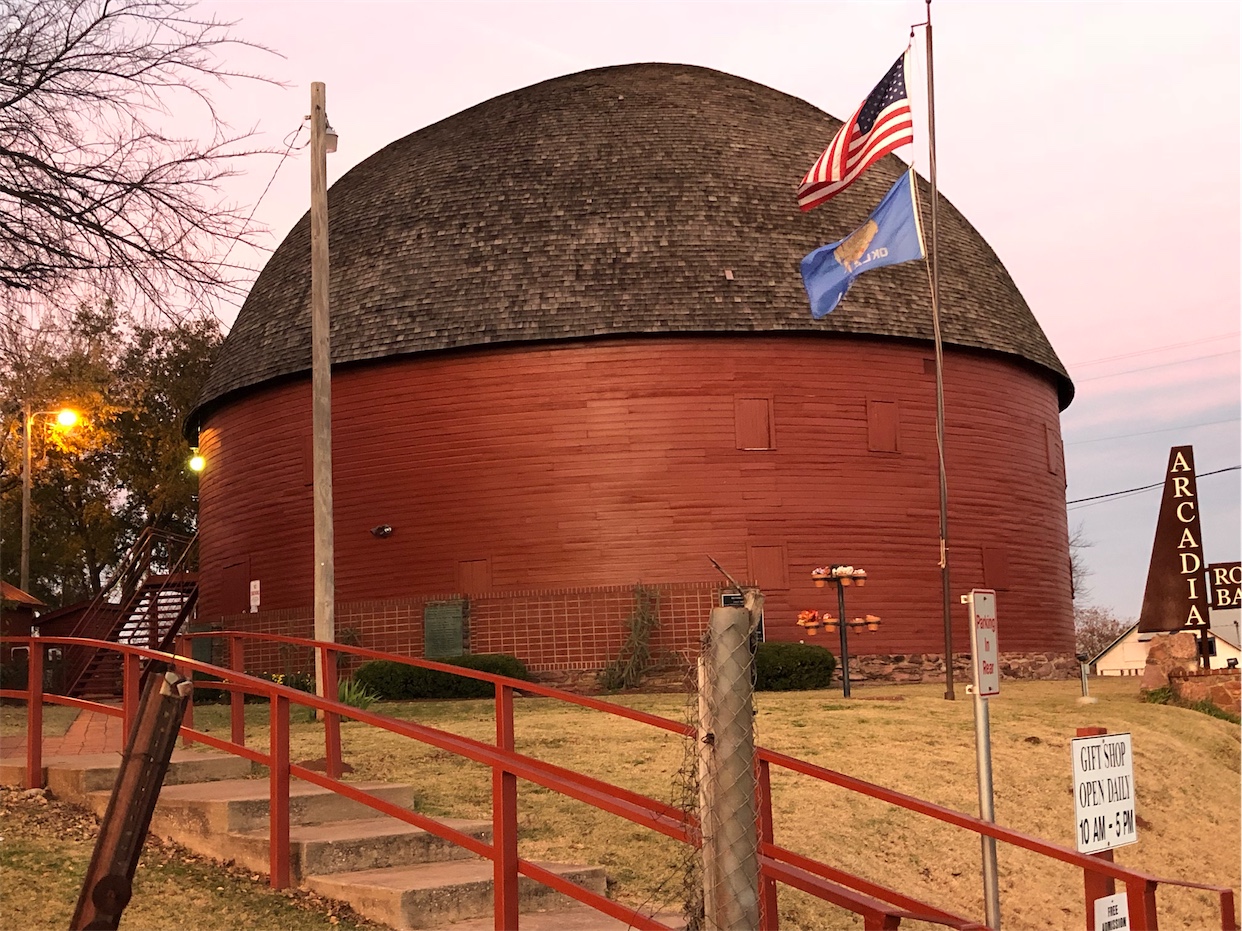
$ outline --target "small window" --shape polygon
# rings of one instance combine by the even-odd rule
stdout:
[[[982,550],[982,555],[984,587],[996,590],[1008,590],[1010,586],[1009,575],[1010,575],[1008,555],[1006,550],[997,547],[985,546]]]
[[[221,570],[220,591],[220,610],[223,615],[236,615],[250,612],[250,561],[248,555],[240,561],[226,566]]]
[[[458,563],[458,578],[459,590],[464,594],[481,594],[490,592],[492,587],[490,565],[490,559],[463,560]]]
[[[768,397],[737,397],[735,401],[736,448],[740,450],[766,450],[775,448],[772,412],[772,399]]]
[[[867,400],[868,447],[871,452],[899,453],[899,417],[898,402],[889,400]]]
[[[750,576],[765,591],[789,589],[789,585],[785,549],[784,545],[749,545],[748,552]]]
[[[1056,475],[1062,473],[1063,453],[1062,442],[1058,430],[1049,423],[1046,427],[1046,441],[1047,467],[1050,474]]]

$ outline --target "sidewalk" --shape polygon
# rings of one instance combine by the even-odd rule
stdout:
[[[63,736],[45,736],[43,742],[43,755],[45,759],[55,757],[107,753],[121,753],[124,749],[124,735],[122,718],[88,711],[81,711]],[[0,756],[10,763],[17,757],[24,757],[26,746],[26,735],[0,738]]]

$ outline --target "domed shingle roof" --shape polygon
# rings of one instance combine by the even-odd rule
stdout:
[[[428,351],[519,342],[645,334],[797,333],[874,335],[931,340],[929,279],[923,262],[891,267],[860,276],[837,311],[821,321],[812,320],[799,274],[800,258],[819,245],[841,238],[862,223],[906,165],[891,155],[872,168],[851,189],[809,213],[798,211],[795,185],[841,123],[804,101],[741,78],[697,66],[640,64],[583,71],[499,96],[393,142],[346,173],[329,191],[333,360],[335,365]],[[305,215],[276,250],[255,283],[213,367],[189,426],[233,392],[310,370],[309,217]],[[970,223],[941,197],[940,244],[942,332],[945,343],[1009,353],[1054,373],[1063,407],[1074,394],[1067,373],[1001,262]],[[919,182],[926,222],[929,187]]]

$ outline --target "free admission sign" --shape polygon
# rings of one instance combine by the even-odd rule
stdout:
[[[1130,733],[1080,737],[1072,739],[1072,748],[1077,850],[1082,853],[1091,853],[1136,843],[1135,793]]]
[[[968,604],[970,618],[974,683],[976,694],[985,698],[1000,695],[999,684],[1000,680],[996,594],[994,590],[973,589],[962,600]]]

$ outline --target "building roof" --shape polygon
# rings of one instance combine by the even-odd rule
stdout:
[[[0,581],[0,601],[9,603],[30,605],[36,607],[41,607],[45,604],[34,596],[29,594],[17,587],[6,582]]]
[[[506,93],[397,140],[355,166],[329,192],[333,361],[338,365],[422,352],[523,342],[641,335],[791,333],[833,337],[850,334],[932,340],[928,273],[924,262],[873,271],[859,278],[839,308],[823,321],[812,320],[798,270],[803,255],[859,226],[907,165],[888,155],[842,195],[805,214],[795,200],[796,185],[841,123],[807,102],[748,80],[702,67],[668,64],[636,64],[585,71]],[[942,333],[946,344],[1005,353],[1050,373],[1064,408],[1074,395],[1069,376],[1000,260],[971,224],[941,196],[938,214]],[[310,371],[309,214],[293,228],[259,275],[224,345],[186,428],[191,434],[208,411],[233,393]],[[929,186],[919,181],[926,230],[930,229]]]

